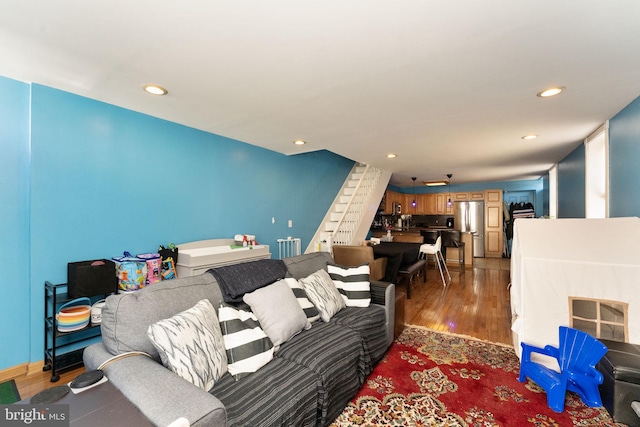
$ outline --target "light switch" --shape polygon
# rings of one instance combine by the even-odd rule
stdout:
[[[292,228],[293,224],[292,220],[290,220],[292,219],[288,220],[288,227],[291,228]]]

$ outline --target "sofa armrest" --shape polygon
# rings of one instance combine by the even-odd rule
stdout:
[[[371,289],[372,303],[384,306],[386,315],[386,323],[387,346],[391,345],[394,339],[395,306],[395,285],[392,283],[380,281],[371,281]]]
[[[226,427],[226,410],[221,401],[204,390],[179,377],[156,361],[146,356],[141,355],[122,359],[114,361],[105,366],[103,370],[105,375],[124,396],[134,405],[155,425],[166,426],[181,417],[187,418],[192,427],[203,426]],[[85,365],[88,370],[95,369],[102,363],[113,356],[100,342],[86,348],[83,355]]]

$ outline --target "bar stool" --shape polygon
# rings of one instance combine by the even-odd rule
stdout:
[[[446,263],[441,251],[441,244],[442,240],[440,236],[436,240],[435,244],[425,244],[421,245],[420,250],[419,257],[423,257],[428,261],[428,255],[434,255],[436,265],[437,265],[440,273],[443,284],[445,287],[447,283],[445,280],[444,275],[442,269],[443,264],[449,280],[450,282],[451,278]]]
[[[447,252],[450,250],[458,250],[457,258],[459,266],[459,271],[464,273],[465,269],[465,242],[453,241],[454,246],[450,246],[444,247],[443,253],[446,260],[447,256]]]

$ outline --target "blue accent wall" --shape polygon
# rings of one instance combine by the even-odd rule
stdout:
[[[583,144],[581,144],[558,164],[558,218],[585,218],[585,149]]]
[[[29,275],[29,160],[29,85],[12,80],[0,78],[0,146],[2,150],[0,157],[0,235],[2,239],[2,274],[0,274],[0,369],[27,362],[31,343],[29,325],[29,304],[31,293]],[[43,291],[37,294],[42,298]]]
[[[638,97],[613,117],[609,121],[609,217],[640,216],[640,197],[639,193],[640,173],[640,106],[640,97]],[[558,164],[558,218],[585,218],[585,174],[586,166],[584,145],[581,144]]]
[[[0,369],[43,359],[43,288],[45,280],[65,283],[67,262],[119,256],[125,250],[134,253],[155,252],[160,244],[177,243],[210,238],[231,238],[236,234],[254,234],[259,243],[270,245],[272,253],[277,250],[276,240],[287,236],[300,237],[305,249],[355,162],[326,151],[289,156],[36,84],[28,85],[0,77],[0,127],[3,139],[9,139],[9,158],[3,155],[1,168],[3,214],[0,225],[3,237],[8,235],[12,255],[4,264],[11,269],[0,277],[4,296],[0,300],[0,340],[17,344],[8,352],[0,351]],[[6,298],[8,288],[17,291]],[[292,229],[286,225],[289,219],[294,223]]]
[[[610,217],[640,216],[640,96],[609,121],[609,153],[610,175]]]

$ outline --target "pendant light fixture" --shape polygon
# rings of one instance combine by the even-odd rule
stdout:
[[[451,199],[450,188],[450,181],[452,177],[452,174],[448,173],[450,174],[447,174],[448,180],[448,194],[447,207],[449,208],[453,207],[453,203]]]
[[[412,177],[413,185],[413,196],[412,207],[415,208],[417,207],[416,197],[415,188],[415,182],[417,178],[416,177]]]

